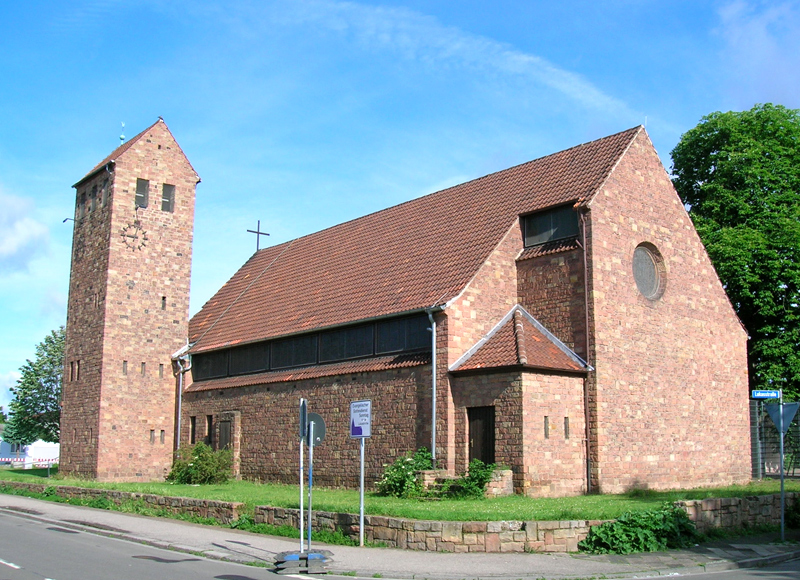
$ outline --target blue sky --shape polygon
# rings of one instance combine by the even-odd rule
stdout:
[[[48,332],[65,321],[72,229],[74,191],[70,186],[119,144],[122,121],[130,138],[162,115],[202,179],[197,191],[191,309],[194,314],[255,250],[253,230],[259,218],[273,245],[509,166],[644,123],[665,165],[680,136],[711,111],[747,109],[763,101],[800,109],[800,1],[764,2],[742,0],[657,2],[649,0],[607,2],[511,0],[415,0],[342,2],[334,0],[276,0],[215,2],[180,0],[33,2],[4,3],[0,11],[0,404],[6,405],[20,368]]]

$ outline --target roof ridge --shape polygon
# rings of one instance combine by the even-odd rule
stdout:
[[[519,364],[527,365],[527,353],[526,349],[524,328],[521,314],[518,309],[513,310],[514,330],[514,334],[515,338],[517,359]]]
[[[640,125],[609,135],[595,139],[527,161],[502,169],[435,191],[380,209],[371,212],[309,233],[275,245],[262,248],[259,252],[314,235],[355,222],[362,220],[377,214],[413,203],[459,188],[480,182],[497,175],[513,171],[515,169],[536,163],[551,157],[562,155],[568,152],[594,144],[601,141],[610,140],[625,133],[639,130],[643,126]]]

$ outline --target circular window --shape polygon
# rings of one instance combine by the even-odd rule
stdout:
[[[663,295],[666,283],[665,269],[663,262],[663,258],[656,248],[651,244],[644,243],[636,247],[633,256],[633,274],[638,289],[642,295],[651,300],[657,300]]]

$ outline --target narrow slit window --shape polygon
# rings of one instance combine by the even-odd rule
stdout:
[[[167,300],[166,296],[162,296],[161,301],[161,307],[162,311],[167,309],[166,308],[167,304]]]
[[[153,444],[155,443],[155,430],[150,430],[150,443]]]
[[[161,210],[165,212],[173,212],[174,208],[175,186],[168,184],[163,184],[162,189]]]
[[[97,189],[98,191],[97,185],[93,185],[91,192],[90,199],[90,212],[94,212],[96,210],[97,206]]]
[[[206,415],[206,442],[209,446],[213,447],[213,434],[212,430],[213,426],[213,415]]]
[[[141,374],[143,377],[146,373],[146,364],[147,363],[143,362],[141,364]]]
[[[549,440],[550,434],[549,416],[544,416],[544,438]]]
[[[127,375],[127,369],[128,361],[124,360],[122,364],[122,373],[123,375]]]
[[[564,433],[565,439],[569,439],[570,437],[570,432],[569,417],[564,417]]]
[[[69,381],[74,381],[74,361],[71,361],[70,364]]]
[[[165,443],[165,430],[160,430],[160,443],[163,444]]]
[[[137,179],[135,199],[135,205],[138,209],[138,207],[145,208],[148,206],[149,188],[149,181],[144,179]]]
[[[75,380],[78,381],[80,380],[80,360],[76,360],[75,371]]]
[[[163,378],[164,374],[164,367],[163,363],[160,363],[159,366],[159,378]]]
[[[101,192],[101,207],[105,207],[107,205],[108,197],[108,179],[104,180]]]
[[[189,434],[190,444],[194,445],[196,442],[196,416],[190,416],[190,430]]]

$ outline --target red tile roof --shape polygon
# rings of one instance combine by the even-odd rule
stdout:
[[[191,392],[221,389],[286,382],[365,372],[372,372],[398,369],[430,364],[431,356],[427,353],[413,353],[415,354],[394,355],[322,365],[230,377],[220,379],[194,382],[186,391]]]
[[[257,252],[203,307],[190,321],[190,342],[198,344],[191,350],[199,352],[377,317],[407,312],[445,303],[459,294],[520,214],[585,199],[596,192],[641,128],[637,127],[435,193]]]
[[[522,307],[517,305],[480,341],[449,368],[451,372],[496,368],[520,367],[569,371],[582,371],[587,369],[587,364],[550,333]]]

